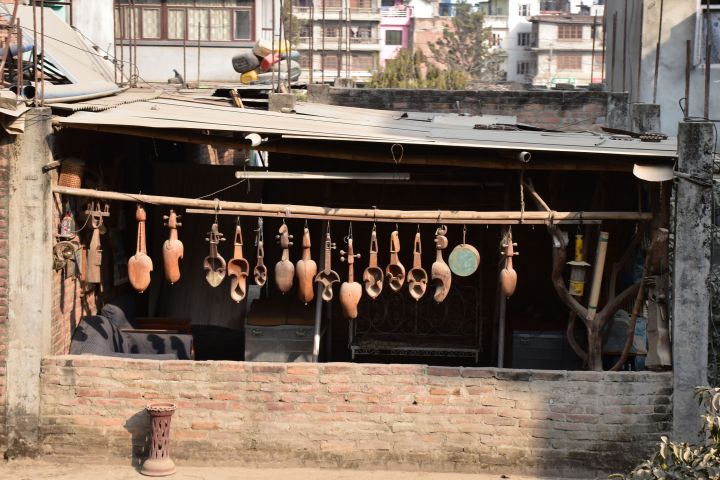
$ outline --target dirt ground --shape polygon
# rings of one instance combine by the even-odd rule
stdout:
[[[175,480],[346,480],[496,480],[504,479],[517,480],[559,480],[558,477],[541,477],[517,475],[440,473],[418,472],[341,470],[304,468],[278,468],[192,467],[178,466],[176,474],[168,478]],[[75,465],[67,463],[53,463],[35,460],[21,460],[0,463],[0,480],[34,480],[45,479],[68,480],[111,480],[144,479],[149,478],[142,475],[129,465]],[[571,480],[590,480],[586,477]]]

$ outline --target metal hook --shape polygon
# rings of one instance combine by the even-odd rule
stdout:
[[[345,244],[348,244],[349,240],[352,240],[353,236],[352,229],[352,222],[349,222],[349,227],[347,237],[346,235],[343,239]]]
[[[214,211],[215,211],[215,215],[214,217],[215,223],[218,223],[218,213],[220,209],[220,202],[218,198],[215,198],[214,200],[215,204]]]
[[[376,228],[376,224],[377,218],[376,214],[377,210],[377,206],[372,206],[373,210],[373,230],[377,229]]]
[[[417,227],[417,233],[420,233],[420,225],[418,222]]]
[[[240,226],[241,224],[240,216],[238,215],[236,219],[236,226]]]
[[[466,225],[463,225],[463,239],[462,244],[465,245],[466,243],[466,237],[467,229]]]
[[[309,220],[305,219],[304,224],[304,228],[308,228],[308,221]]]

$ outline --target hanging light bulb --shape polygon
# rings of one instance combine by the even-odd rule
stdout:
[[[585,283],[586,269],[591,265],[583,260],[583,235],[575,235],[575,259],[566,263],[571,266],[571,272],[568,291],[571,295],[579,298],[583,296]]]

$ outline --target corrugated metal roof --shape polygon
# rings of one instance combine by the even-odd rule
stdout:
[[[58,120],[59,124],[66,127],[98,126],[160,129],[171,130],[197,130],[217,132],[241,132],[311,141],[320,140],[395,144],[393,143],[485,149],[520,150],[631,156],[655,158],[672,158],[676,156],[676,140],[672,138],[658,142],[644,142],[638,139],[620,139],[613,134],[584,132],[560,133],[525,131],[483,130],[465,126],[439,125],[432,122],[400,120],[401,112],[383,111],[299,104],[296,108],[298,115],[195,103],[182,100],[159,98],[152,100],[120,105],[100,113],[80,112]]]
[[[156,91],[145,89],[131,89],[116,95],[75,103],[53,103],[51,108],[65,111],[76,112],[80,111],[99,112],[107,110],[122,105],[138,102],[142,102],[158,98],[163,95],[163,91]]]

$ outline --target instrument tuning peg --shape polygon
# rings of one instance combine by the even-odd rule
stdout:
[[[516,247],[517,245],[516,241],[515,243],[514,241],[512,244],[513,247]]]
[[[331,243],[330,246],[331,249],[336,249],[336,243]]]
[[[176,223],[177,227],[182,227],[182,223],[178,223],[180,222]]]
[[[163,215],[163,220],[169,220],[169,216],[167,215]]]
[[[179,220],[181,219],[183,215],[176,215],[176,219]]]

